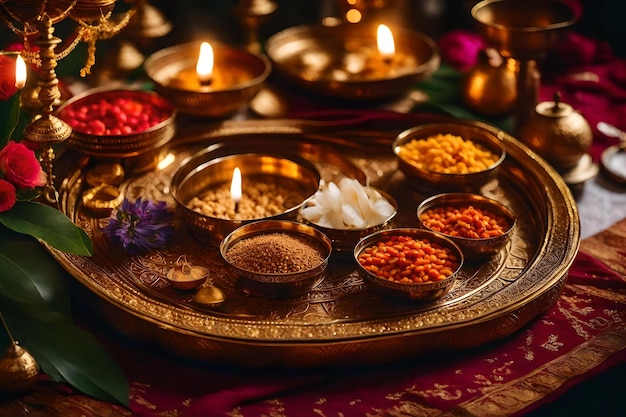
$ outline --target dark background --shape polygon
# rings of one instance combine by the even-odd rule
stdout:
[[[209,1],[187,0],[150,0],[150,4],[158,8],[173,24],[174,30],[166,37],[153,46],[155,50],[171,44],[207,38],[242,46],[245,42],[245,31],[236,13],[238,6],[243,2],[239,0],[213,0]],[[475,26],[470,14],[470,9],[478,1],[474,0],[358,0],[362,4],[369,5],[365,13],[365,19],[380,20],[412,28],[436,39],[448,31],[459,28],[473,30]],[[564,0],[582,3],[583,15],[575,25],[573,30],[592,37],[605,40],[610,44],[617,55],[626,56],[626,0]],[[296,25],[318,23],[327,15],[340,16],[346,0],[274,0],[277,7],[276,11],[270,15],[261,27],[259,33],[262,42],[273,34],[283,29]],[[4,48],[10,43],[20,39],[0,22],[0,48]],[[68,21],[57,25],[55,34],[64,39],[68,38],[72,30],[76,26],[75,22]],[[104,52],[111,41],[98,41],[98,48]],[[128,3],[119,1],[116,10],[122,10],[128,7]],[[374,8],[374,4],[383,6]]]
[[[213,0],[209,1],[187,0],[152,0],[151,4],[157,7],[173,24],[174,29],[168,36],[151,46],[153,50],[181,42],[209,38],[232,44],[244,44],[245,32],[235,12],[239,0]],[[611,369],[607,372],[573,388],[557,402],[546,406],[530,416],[537,417],[548,415],[552,417],[600,415],[607,417],[626,415],[626,397],[623,392],[626,379],[626,364],[622,364]],[[394,6],[398,13],[386,8],[370,11],[369,19],[383,18],[393,23],[413,28],[430,36],[436,40],[443,34],[453,29],[474,29],[474,24],[468,11],[476,1],[468,0],[390,0],[378,2]],[[581,0],[584,14],[572,29],[582,34],[607,41],[616,55],[626,57],[626,0]],[[340,15],[340,0],[277,0],[277,8],[260,29],[261,42],[280,30],[296,25],[318,23],[327,15]],[[80,45],[75,54],[59,62],[58,73],[77,74],[76,62],[82,64],[86,45]],[[5,48],[8,44],[21,40],[4,25],[0,23],[0,48]],[[56,26],[56,34],[63,39],[75,28],[75,22],[65,22]],[[106,53],[108,47],[115,44],[111,41],[98,41],[98,55]]]

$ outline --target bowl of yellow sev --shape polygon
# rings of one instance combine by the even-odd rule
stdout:
[[[412,184],[419,188],[435,189],[439,191],[470,191],[478,189],[497,176],[498,169],[507,155],[499,138],[490,131],[478,125],[466,124],[459,122],[425,123],[411,128],[400,133],[393,141],[392,148],[398,162],[398,167],[409,179]]]

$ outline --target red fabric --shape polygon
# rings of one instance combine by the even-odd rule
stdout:
[[[584,116],[592,130],[594,138],[590,152],[594,161],[598,162],[604,149],[619,142],[617,138],[609,137],[597,130],[598,122],[606,122],[626,132],[626,58],[615,55],[609,44],[605,41],[592,38],[570,30],[554,47],[545,59],[539,62],[541,75],[541,85],[538,98],[539,102],[552,101],[555,93],[560,93],[562,102],[570,105]],[[443,36],[439,42],[442,61],[464,72],[477,63],[479,43],[474,32],[452,31]],[[580,2],[574,1],[569,3],[577,13],[582,12]]]
[[[273,415],[298,416],[341,415],[345,416],[388,415],[416,407],[447,411],[475,402],[492,391],[524,378],[611,329],[626,332],[626,319],[624,315],[625,279],[588,254],[580,251],[571,269],[568,281],[556,305],[528,326],[509,338],[475,350],[443,355],[434,355],[386,365],[355,369],[329,369],[268,371],[243,369],[195,362],[151,351],[144,346],[132,346],[132,342],[114,344],[110,350],[127,372],[131,387],[131,408],[135,416],[153,417],[174,414],[180,417],[238,415],[247,417]],[[623,347],[595,369],[626,362],[626,351]],[[566,381],[560,391],[537,402],[554,399],[561,391],[594,373],[590,371],[579,377]],[[606,293],[616,295],[615,299],[605,298]],[[520,414],[530,411],[533,407],[526,407]]]
[[[550,55],[542,67],[542,84],[539,95],[539,101],[551,101],[555,92],[560,92],[562,102],[569,104],[583,115],[592,128],[594,139],[590,153],[595,162],[599,161],[601,152],[607,147],[618,143],[619,139],[607,136],[597,130],[598,122],[606,122],[626,132],[626,58],[615,56],[607,43],[570,31]]]

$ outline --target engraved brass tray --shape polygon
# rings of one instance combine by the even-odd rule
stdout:
[[[509,246],[484,263],[466,265],[452,290],[438,301],[420,304],[397,301],[382,296],[362,281],[351,258],[332,258],[325,281],[306,295],[284,299],[268,299],[246,295],[227,275],[218,250],[191,238],[180,224],[172,249],[132,258],[107,243],[99,231],[106,220],[92,218],[80,205],[80,195],[86,187],[83,178],[91,160],[68,150],[59,156],[57,178],[65,179],[59,186],[63,211],[94,238],[95,256],[81,257],[50,250],[59,263],[76,278],[87,303],[121,332],[190,358],[256,367],[263,366],[311,367],[324,365],[382,363],[432,352],[475,347],[510,335],[553,306],[557,299],[580,244],[580,224],[575,202],[565,183],[552,168],[516,139],[488,125],[468,121],[494,131],[502,140],[508,155],[497,178],[476,191],[507,204],[519,220]],[[169,193],[169,182],[179,162],[193,151],[211,146],[217,156],[239,149],[293,152],[304,156],[319,167],[323,178],[329,179],[342,174],[363,179],[397,198],[399,209],[394,225],[417,227],[416,208],[423,199],[433,194],[416,188],[398,169],[391,147],[392,139],[402,130],[413,125],[410,121],[395,121],[378,127],[297,120],[267,120],[259,121],[230,121],[208,126],[187,126],[173,139],[171,150],[177,161],[165,169],[126,180],[122,189],[129,198],[144,197],[174,202]],[[226,300],[217,306],[193,304],[193,293],[170,288],[165,275],[182,254],[193,264],[209,267],[211,280],[224,292]]]

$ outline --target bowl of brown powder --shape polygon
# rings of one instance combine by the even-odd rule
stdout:
[[[311,290],[323,280],[332,250],[332,243],[326,235],[311,226],[289,220],[263,220],[243,225],[232,232],[220,243],[220,252],[228,267],[229,273],[233,275],[241,289],[249,294],[272,298],[279,298],[300,295]]]

